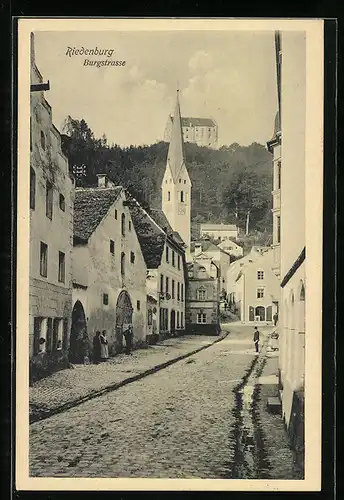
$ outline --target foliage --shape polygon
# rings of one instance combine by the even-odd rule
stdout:
[[[201,223],[211,222],[216,223],[238,223],[244,229],[245,215],[251,199],[249,230],[271,230],[271,182],[272,176],[271,155],[263,145],[254,143],[246,147],[235,143],[229,146],[223,146],[217,150],[198,146],[192,143],[185,143],[186,162],[192,185],[192,198],[191,213],[193,237],[199,237],[199,228]],[[114,183],[128,188],[139,201],[153,208],[161,208],[161,184],[165,169],[168,149],[168,143],[160,142],[151,145],[133,146],[122,148],[115,144],[109,145],[105,135],[100,139],[96,139],[92,131],[84,120],[78,120],[68,117],[65,123],[63,142],[65,152],[69,159],[71,169],[76,165],[86,165],[86,175],[77,179],[77,185],[94,186],[97,182],[96,173],[107,173]],[[240,195],[238,219],[233,212],[232,195],[234,187],[238,187]],[[250,186],[250,195],[245,194],[245,186]]]

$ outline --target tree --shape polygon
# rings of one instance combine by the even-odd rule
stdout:
[[[238,171],[234,173],[229,187],[225,191],[223,201],[230,215],[233,215],[238,226],[245,228],[245,234],[249,235],[250,224],[252,215],[256,220],[267,207],[271,196],[269,188],[266,184],[266,179],[262,178],[254,169],[248,167],[243,170]]]

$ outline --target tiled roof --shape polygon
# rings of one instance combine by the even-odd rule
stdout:
[[[195,250],[195,245],[199,244],[200,246],[201,244],[202,252],[205,252],[209,250],[212,251],[218,251],[227,255],[229,255],[227,252],[220,247],[216,245],[206,238],[205,240],[196,241],[192,241],[190,247],[190,251],[192,254]]]
[[[80,188],[75,190],[74,213],[74,236],[87,241],[97,227],[106,215],[112,205],[118,198],[123,188],[120,185],[113,188]]]
[[[129,207],[135,231],[137,235],[147,268],[152,269],[159,267],[163,252],[166,239],[166,235],[159,225],[156,224],[148,214],[135,200],[131,200]]]
[[[237,226],[232,224],[201,224],[201,231],[212,230],[220,231],[237,230]]]
[[[214,127],[216,126],[216,122],[212,119],[208,118],[204,118],[186,117],[182,117],[181,119],[183,128],[184,127],[195,127],[200,126],[200,127],[204,126],[209,127]],[[173,117],[171,117],[172,123],[173,121]]]
[[[185,244],[179,233],[173,230],[164,212],[160,209],[151,209],[150,214],[151,216],[154,220],[164,231],[167,235],[180,245],[183,246]]]

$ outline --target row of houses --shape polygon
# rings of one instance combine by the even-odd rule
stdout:
[[[128,327],[132,326],[135,346],[154,342],[159,338],[188,331],[219,334],[219,302],[221,258],[216,265],[213,258],[204,255],[191,245],[190,213],[191,203],[191,184],[186,167],[178,94],[164,178],[162,182],[162,209],[145,210],[125,188],[116,184],[104,174],[98,174],[98,186],[85,188],[77,187],[66,156],[60,134],[53,124],[51,107],[43,94],[49,89],[35,63],[34,40],[32,36],[31,49],[30,187],[30,319],[29,327],[31,367],[34,373],[49,371],[82,361],[86,352],[91,352],[93,337],[96,331],[107,330],[110,354],[116,354],[122,350],[123,334]]]

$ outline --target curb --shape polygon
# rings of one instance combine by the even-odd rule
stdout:
[[[148,369],[131,377],[125,379],[110,385],[100,390],[94,391],[83,397],[46,411],[41,409],[41,413],[30,415],[29,420],[29,424],[44,420],[58,414],[62,413],[83,403],[100,396],[118,389],[126,385],[141,379],[147,376],[155,373],[177,362],[187,358],[210,347],[226,338],[230,332],[227,331],[209,345],[205,345],[185,354],[184,354]]]

